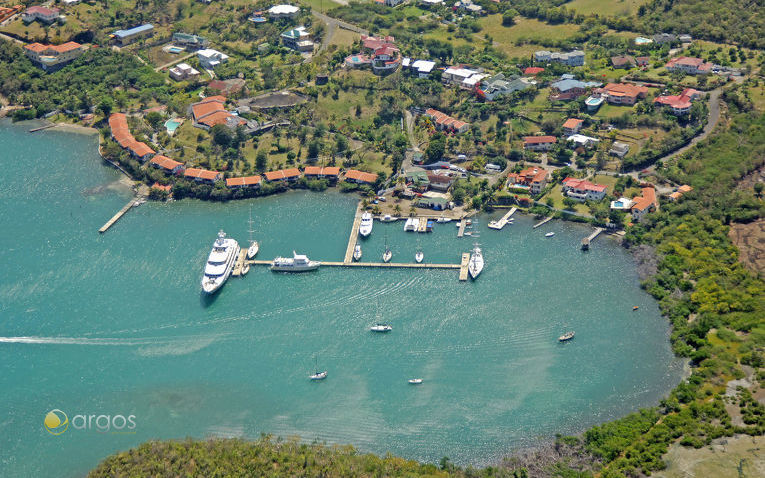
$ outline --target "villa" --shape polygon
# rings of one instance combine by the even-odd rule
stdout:
[[[536,84],[536,82],[521,78],[507,80],[503,74],[499,74],[484,80],[475,88],[476,95],[488,101],[492,101],[499,96],[510,94],[516,91],[521,91],[530,87]]]
[[[375,50],[371,59],[371,65],[373,73],[380,75],[386,75],[395,72],[399,67],[401,63],[401,56],[398,48],[394,46],[387,46],[387,45]]]
[[[594,147],[599,141],[599,139],[580,134],[574,134],[567,137],[567,142],[576,145],[573,147],[583,147],[588,149]]]
[[[127,150],[134,157],[140,161],[144,162],[149,159],[155,154],[154,150],[144,143],[136,140],[129,131],[126,114],[120,113],[113,113],[108,120],[113,138],[121,147]]]
[[[195,50],[202,49],[208,47],[209,41],[203,37],[191,34],[182,33],[178,32],[173,34],[172,39],[173,43],[189,49]]]
[[[395,46],[395,38],[392,36],[378,37],[362,35],[361,37],[362,43],[363,48],[372,51],[376,50],[385,46]]]
[[[618,56],[611,57],[611,65],[615,68],[629,69],[636,66],[636,59],[629,55],[620,55]]]
[[[83,54],[87,47],[75,42],[68,42],[61,45],[46,45],[38,43],[33,43],[24,47],[24,51],[27,57],[34,63],[46,71],[54,71],[63,67]]]
[[[283,4],[284,5],[275,5],[268,9],[268,13],[270,18],[275,19],[282,19],[286,18],[291,19],[296,17],[300,13],[300,8],[296,6]]]
[[[633,204],[633,200],[623,197],[616,200],[610,202],[610,209],[614,210],[623,211],[629,211]]]
[[[209,184],[213,184],[217,181],[222,179],[222,173],[216,171],[212,171],[203,169],[193,168],[187,168],[184,172],[184,177],[188,179],[193,180],[197,182]]]
[[[579,133],[583,126],[584,121],[580,119],[573,118],[569,118],[563,123],[562,128],[564,136],[570,136]]]
[[[229,56],[216,50],[212,49],[202,49],[197,52],[198,59],[202,68],[208,70],[214,70],[218,66],[223,63],[225,63],[229,60]]]
[[[534,61],[542,63],[555,62],[570,66],[584,66],[585,55],[583,51],[579,50],[574,50],[567,53],[553,52],[542,50],[534,53]]]
[[[226,178],[226,186],[233,189],[244,188],[259,188],[261,183],[262,179],[260,175],[253,175],[253,176]]]
[[[349,68],[362,68],[371,67],[374,74],[381,75],[386,75],[395,72],[401,66],[402,61],[399,49],[395,46],[393,37],[384,37],[379,38],[362,35],[362,40],[363,48],[372,52],[368,55],[360,53],[350,55],[344,59],[345,66]],[[428,71],[424,74],[425,78],[436,64],[432,62],[424,62],[422,63],[432,63],[429,70],[422,64],[422,69]],[[406,59],[407,63],[404,65],[409,67],[409,59]]]
[[[454,5],[454,9],[462,9],[474,14],[483,14],[483,7],[479,5],[472,2],[472,0],[458,0]]]
[[[555,145],[557,141],[556,137],[547,135],[549,136],[527,136],[523,138],[524,145],[524,149],[534,151],[547,151],[551,149]]]
[[[531,167],[523,170],[518,173],[509,173],[507,179],[507,189],[523,189],[528,190],[532,195],[540,194],[547,184],[548,171],[537,167]]]
[[[164,171],[169,174],[176,174],[180,172],[184,169],[184,165],[179,162],[162,155],[156,155],[151,159],[149,164],[158,169],[162,169]]]
[[[453,132],[458,134],[466,132],[470,129],[470,124],[456,119],[439,111],[429,107],[425,112],[424,115],[432,120],[436,129]]]
[[[430,75],[436,64],[434,61],[422,60],[413,60],[409,58],[404,58],[402,62],[402,66],[404,69],[408,69],[419,78],[426,78]]]
[[[170,69],[169,68],[169,73],[170,77],[177,81],[180,81],[190,79],[192,80],[197,78],[201,73],[186,63],[181,63]]]
[[[480,71],[458,66],[456,67],[450,67],[443,71],[441,77],[443,84],[448,84],[450,83],[461,87],[470,89],[471,87],[465,87],[465,81],[477,75],[481,75],[480,80],[488,75],[482,75]],[[473,85],[477,84],[473,81]]]
[[[351,169],[346,172],[344,179],[349,182],[360,184],[373,184],[377,182],[378,176],[375,174],[359,171],[360,170]]]
[[[287,169],[272,171],[265,173],[266,180],[270,182],[281,181],[293,182],[298,180],[301,176],[301,172],[296,167]]]
[[[600,86],[602,83],[594,82],[584,82],[574,79],[572,75],[563,75],[560,80],[555,82],[550,85],[551,89],[550,99],[563,101],[575,99],[585,94],[587,89]]]
[[[604,96],[609,104],[618,105],[634,105],[638,99],[645,98],[649,88],[626,83],[610,83],[603,87],[598,92]]]
[[[666,64],[665,67],[669,72],[680,72],[693,75],[709,74],[714,66],[714,64],[706,62],[702,58],[688,57],[678,57],[670,59]]]
[[[447,192],[452,185],[455,179],[453,172],[437,171],[428,171],[426,172],[428,183],[429,188],[436,191]]]
[[[199,102],[195,103],[190,106],[190,111],[194,122],[194,126],[207,130],[216,125],[221,124],[233,129],[240,125],[246,124],[245,120],[229,112],[225,108],[226,97],[217,95],[208,97]]]
[[[678,95],[666,95],[655,98],[654,104],[668,107],[673,115],[678,116],[686,115],[690,112],[693,101],[701,97],[702,92],[691,88],[686,88]]]
[[[622,142],[614,141],[609,151],[609,155],[616,156],[622,158],[629,152],[630,148],[629,144]]]
[[[633,220],[640,222],[648,213],[656,211],[658,208],[658,203],[656,199],[655,189],[652,187],[642,187],[642,196],[636,196],[633,200],[634,202],[631,209]]]
[[[568,177],[562,181],[562,192],[574,200],[583,201],[589,200],[594,201],[601,201],[606,195],[607,186],[593,183],[584,179],[579,179]]]
[[[299,26],[297,27],[286,31],[281,34],[281,38],[284,45],[285,46],[300,52],[313,52],[314,44],[311,40],[311,36],[305,26]]]
[[[154,34],[154,26],[151,24],[146,24],[125,30],[118,30],[113,33],[112,36],[118,45],[123,46],[128,45],[141,38],[150,37]]]
[[[60,10],[57,8],[48,8],[40,6],[33,6],[26,9],[22,14],[22,21],[27,24],[36,21],[46,24],[50,24],[56,21],[60,16]]]
[[[340,174],[340,167],[329,167],[307,166],[304,171],[304,176],[307,178],[324,179],[328,179],[333,182],[337,180]]]

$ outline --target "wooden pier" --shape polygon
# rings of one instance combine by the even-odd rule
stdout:
[[[44,130],[55,127],[57,125],[54,123],[52,124],[50,124],[35,128],[29,130],[29,133],[32,133]]]
[[[418,228],[416,232],[421,233],[427,232],[426,231],[426,229],[428,218],[424,217],[419,217]]]
[[[321,267],[327,266],[330,267],[345,267],[368,268],[372,267],[383,268],[427,269],[448,269],[453,270],[462,268],[462,264],[416,263],[399,263],[391,262],[387,263],[379,262],[349,262],[327,261],[321,261]],[[254,260],[248,262],[253,265],[271,265],[273,261],[263,260]]]
[[[462,218],[460,221],[458,230],[457,237],[460,238],[464,236],[464,234],[466,226],[466,218]]]
[[[582,238],[581,245],[582,250],[588,250],[590,245],[591,241],[595,239],[600,233],[604,231],[604,229],[602,228],[596,228],[591,235],[587,237],[583,239]]]
[[[245,264],[247,263],[246,258],[248,250],[247,248],[241,248],[239,255],[235,263],[233,270],[231,274],[232,276],[237,277],[244,275],[242,272]]]
[[[358,232],[360,224],[363,211],[361,207],[361,203],[358,204],[356,212],[351,230],[349,239],[343,262],[346,263],[352,263],[354,250],[358,239]]]
[[[107,231],[111,227],[130,209],[136,204],[137,199],[132,199],[119,211],[106,223],[99,229],[99,233],[103,233]]]
[[[470,255],[470,253],[463,253],[462,255],[459,274],[459,281],[466,281],[468,278],[468,266]]]
[[[497,230],[501,230],[509,221],[512,215],[517,211],[517,207],[513,207],[499,220],[490,222],[488,226],[489,228]]]
[[[533,224],[533,229],[535,229],[545,224],[554,218],[552,216],[548,216],[550,217],[547,217],[538,223],[534,225]]]

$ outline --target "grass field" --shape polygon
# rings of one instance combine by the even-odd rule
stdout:
[[[640,5],[648,3],[648,0],[613,0],[609,1],[597,0],[574,0],[564,5],[568,8],[585,15],[596,14],[603,16],[628,15],[636,13]]]
[[[542,198],[541,202],[546,203],[548,197],[553,199],[553,207],[560,209],[565,209],[565,206],[563,202],[564,197],[562,191],[562,187],[559,183],[553,187],[553,189]],[[573,210],[580,213],[589,214],[589,208],[583,203],[577,202]]]
[[[578,25],[552,25],[533,19],[517,17],[515,26],[507,27],[502,25],[502,16],[497,14],[480,18],[478,21],[482,28],[476,38],[483,38],[486,33],[491,36],[497,48],[511,57],[521,57],[543,48],[536,44],[542,39],[557,40],[565,39],[578,31]]]
[[[360,39],[360,34],[347,30],[341,28],[337,28],[334,33],[330,42],[329,41],[329,45],[336,45],[342,47],[344,47],[352,45],[354,41]]]

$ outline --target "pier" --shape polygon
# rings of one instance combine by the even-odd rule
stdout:
[[[469,253],[463,253],[461,259],[460,269],[459,274],[459,281],[466,281],[468,277],[468,266],[470,255]]]
[[[57,124],[54,123],[50,124],[35,128],[29,130],[29,133],[32,133],[44,130],[55,127],[56,125]]]
[[[604,231],[604,229],[602,228],[596,228],[591,235],[587,237],[583,239],[582,238],[581,245],[582,250],[588,250],[590,245],[591,241],[595,239],[600,233]]]
[[[103,233],[107,231],[111,227],[130,209],[136,204],[137,199],[132,199],[119,211],[106,223],[99,229],[99,233]]]
[[[244,265],[248,262],[246,260],[248,249],[246,248],[241,248],[239,255],[235,263],[233,270],[231,275],[235,277],[245,275],[242,273]]]
[[[418,228],[416,232],[421,233],[426,232],[426,229],[428,218],[424,217],[420,217],[419,220],[418,224]]]
[[[513,207],[499,220],[490,222],[488,226],[489,228],[497,230],[501,230],[509,221],[512,215],[517,211],[517,207]]]
[[[379,262],[349,262],[327,261],[320,261],[322,267],[326,266],[331,267],[345,267],[368,268],[372,267],[385,268],[425,269],[448,269],[453,270],[460,269],[464,266],[460,264],[417,263],[399,263],[391,262],[387,263]],[[253,265],[271,265],[273,261],[265,260],[254,260],[248,262]]]
[[[460,238],[464,236],[464,234],[466,226],[466,218],[462,218],[460,221],[458,230],[457,237]]]
[[[354,250],[358,239],[358,232],[361,220],[362,213],[361,203],[358,204],[355,216],[351,230],[347,248],[345,254],[343,263],[352,263]]]
[[[535,229],[543,225],[553,219],[553,218],[554,217],[550,216],[548,217],[547,217],[538,223],[534,225],[533,224],[533,229]]]

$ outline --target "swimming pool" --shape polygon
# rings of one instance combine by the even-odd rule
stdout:
[[[171,47],[166,50],[170,53],[177,54],[185,50],[183,49],[185,48],[175,47]]]
[[[168,119],[164,124],[169,134],[173,134],[176,129],[183,123],[174,119]]]

